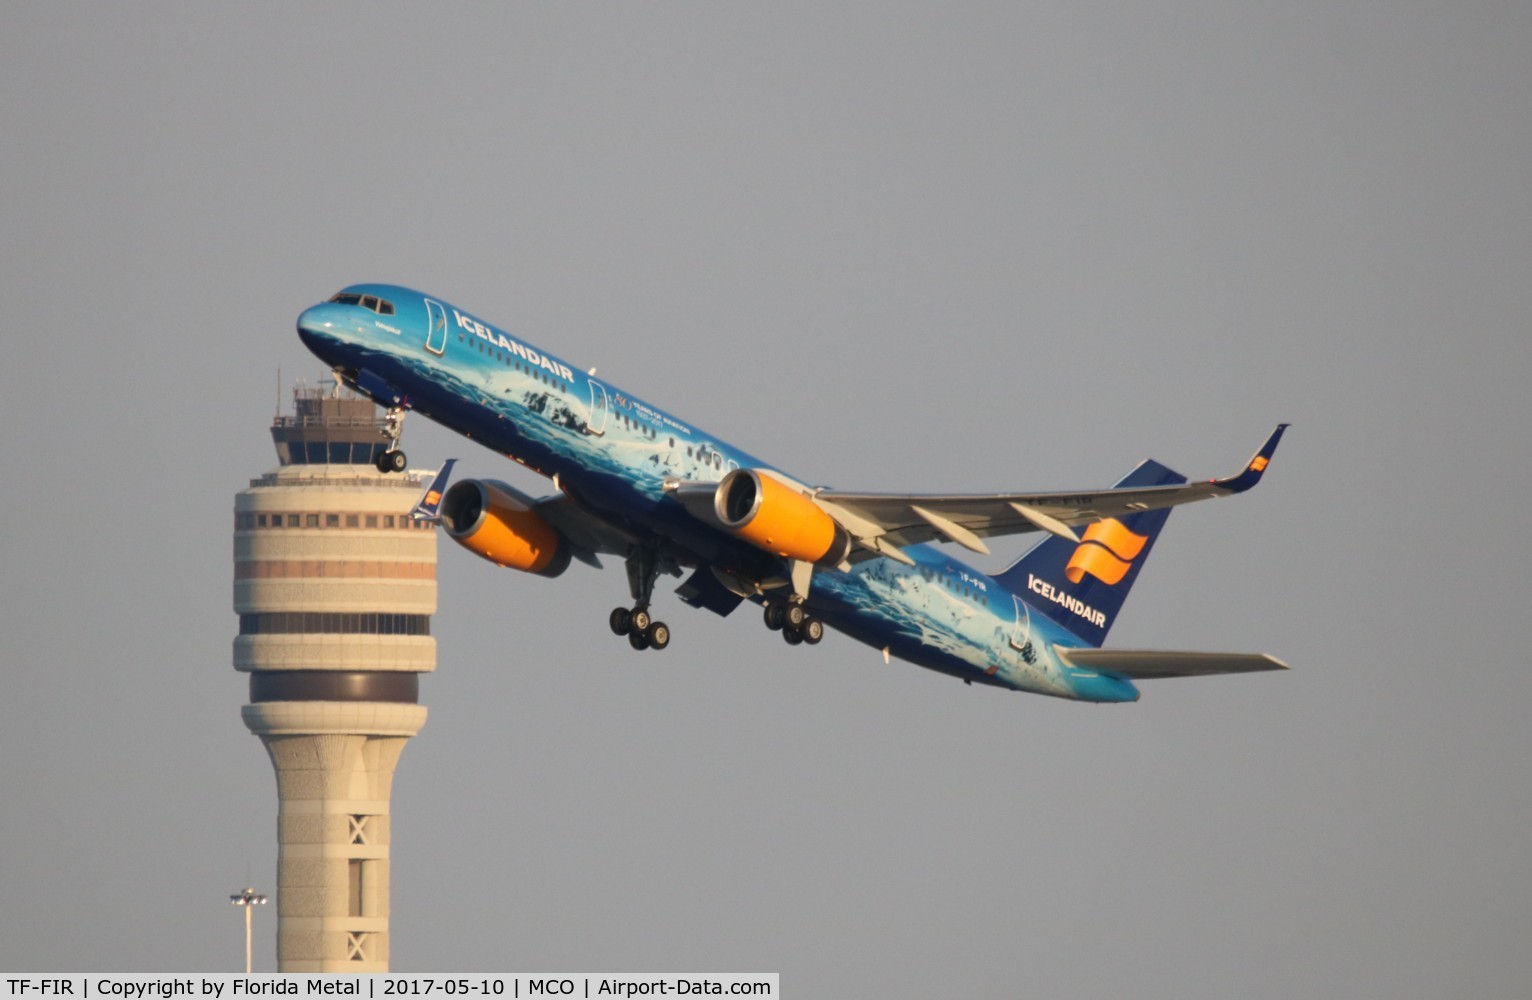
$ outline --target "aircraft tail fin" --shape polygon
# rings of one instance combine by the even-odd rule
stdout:
[[[992,576],[998,583],[1093,647],[1101,645],[1170,513],[1169,507],[1098,521],[1084,527],[1079,543],[1051,534],[1005,570]],[[1184,476],[1150,459],[1133,470],[1116,487],[1142,487],[1172,485],[1187,482]]]

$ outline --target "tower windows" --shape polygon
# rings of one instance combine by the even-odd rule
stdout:
[[[268,612],[240,614],[240,635],[285,634],[365,634],[430,636],[430,615],[383,613],[308,612]]]

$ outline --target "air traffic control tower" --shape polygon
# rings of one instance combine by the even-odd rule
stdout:
[[[312,388],[298,388],[294,416],[276,416],[272,431],[280,466],[254,480],[235,497],[234,608],[240,619],[233,655],[235,669],[249,674],[249,703],[241,709],[245,725],[262,740],[276,771],[278,797],[277,958],[279,972],[386,973],[389,964],[390,810],[392,776],[405,742],[420,730],[428,713],[418,702],[418,676],[435,669],[436,651],[429,624],[437,603],[435,532],[407,516],[424,485],[408,473],[378,473],[373,458],[388,445],[377,409],[369,400]]]

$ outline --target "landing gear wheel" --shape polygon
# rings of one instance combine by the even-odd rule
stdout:
[[[801,628],[807,616],[806,610],[801,603],[789,603],[784,610],[784,623],[787,628],[797,630]]]
[[[622,636],[630,634],[632,627],[632,613],[626,608],[619,607],[613,609],[609,616],[609,625],[613,633],[618,636]]]
[[[649,627],[646,637],[650,648],[657,650],[664,650],[670,644],[670,630],[664,622],[653,622]]]
[[[628,634],[628,639],[631,647],[635,650],[642,651],[650,647],[650,641],[646,633],[634,630]]]
[[[824,622],[812,617],[805,620],[800,631],[804,642],[811,645],[817,644],[824,638]]]
[[[646,608],[639,607],[632,610],[630,617],[630,627],[635,632],[647,632],[651,624],[651,617]]]
[[[791,646],[796,646],[804,642],[804,636],[802,632],[797,629],[790,627],[785,627],[782,631],[783,639]]]
[[[778,631],[782,629],[785,623],[785,609],[781,604],[769,603],[765,606],[764,615],[764,622],[767,628],[773,631]]]
[[[407,466],[407,457],[402,451],[390,450],[379,455],[376,461],[376,466],[379,471],[386,474],[392,472],[403,472]]]

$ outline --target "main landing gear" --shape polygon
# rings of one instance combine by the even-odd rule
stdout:
[[[667,647],[670,641],[670,630],[664,622],[653,621],[647,607],[640,605],[630,610],[622,607],[614,608],[609,617],[609,624],[613,633],[619,636],[626,635],[632,648],[636,650],[652,649],[661,650]]]
[[[635,601],[634,607],[630,609],[620,607],[613,609],[609,616],[609,625],[614,635],[627,636],[631,647],[635,650],[653,649],[662,650],[669,646],[671,635],[667,624],[652,619],[649,609],[654,583],[660,571],[660,562],[657,554],[651,549],[638,548],[631,552],[626,561],[631,591]]]
[[[407,457],[398,447],[406,411],[403,407],[395,406],[388,409],[385,416],[385,425],[382,431],[383,436],[389,439],[388,449],[376,456],[374,464],[380,473],[403,472],[407,467]]]
[[[786,642],[794,646],[805,643],[813,646],[823,639],[825,626],[822,621],[809,615],[805,606],[798,600],[791,600],[786,603],[771,601],[766,604],[764,612],[764,621],[767,628],[776,631],[781,631]]]

